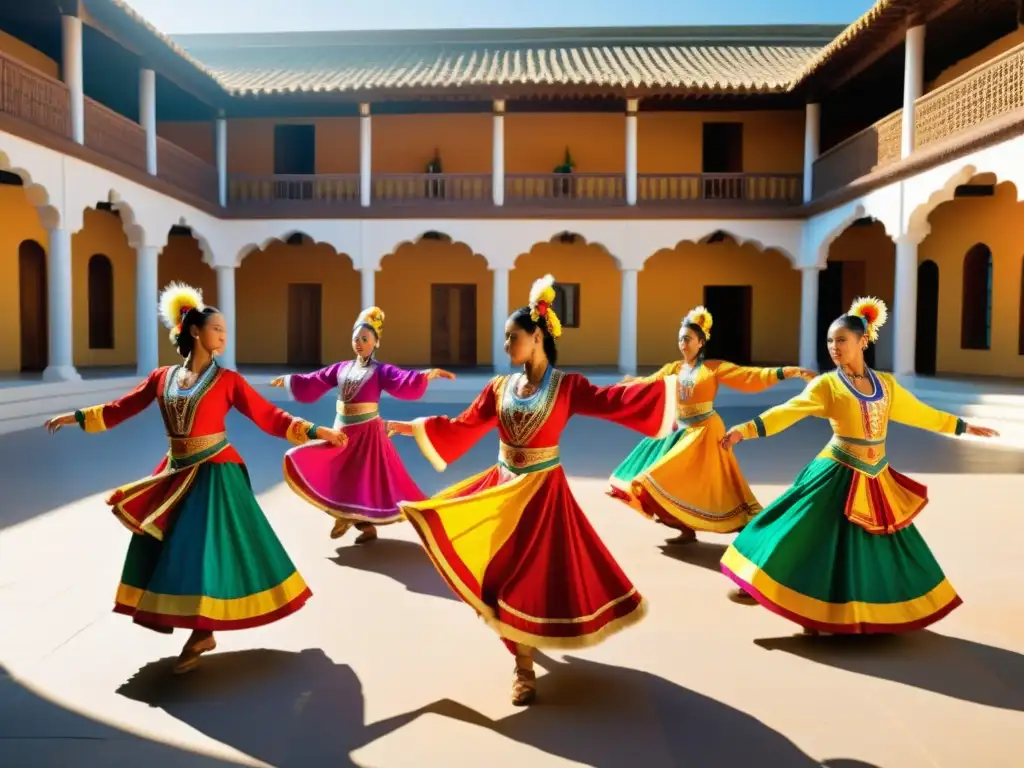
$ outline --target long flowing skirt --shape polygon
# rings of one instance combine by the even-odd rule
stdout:
[[[459,597],[468,604],[505,640],[538,648],[573,649],[595,645],[613,633],[639,621],[646,613],[646,603],[615,561],[576,503],[561,467],[511,477],[497,465],[422,502],[400,504],[403,513],[413,525],[440,574]]]
[[[742,474],[734,453],[721,450],[720,443],[725,433],[724,423],[716,413],[687,429],[681,429],[662,439],[644,438],[612,474],[606,494],[622,501],[645,516],[675,528],[687,527],[699,531],[727,533],[741,529],[762,509]]]
[[[874,534],[849,521],[844,514],[855,471],[827,458],[817,458],[804,469],[791,488],[772,503],[739,534],[721,560],[721,570],[763,606],[807,628],[834,633],[895,633],[923,628],[943,618],[962,602],[947,580],[918,530],[911,524],[891,534]],[[916,485],[896,473],[891,473],[905,486]],[[918,486],[921,507],[926,502],[925,488]]]
[[[199,466],[194,481],[172,512],[169,529],[163,541],[142,533],[133,535],[128,549],[114,611],[132,616],[136,623],[164,632],[174,628],[218,630],[244,629],[271,623],[299,610],[312,594],[286,553],[255,498],[244,465],[233,463],[206,463]]]
[[[343,449],[320,441],[289,449],[284,458],[284,473],[286,481],[294,492],[309,503],[337,518],[380,525],[398,522],[403,518],[397,506],[401,500],[418,501],[427,498],[408,473],[386,432],[383,421],[379,418],[344,428],[350,442]]]

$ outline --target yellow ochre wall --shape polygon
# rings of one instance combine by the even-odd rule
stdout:
[[[861,290],[884,301],[889,307],[893,307],[895,258],[895,244],[886,232],[884,227],[880,222],[876,222],[869,227],[850,227],[835,239],[829,248],[828,261],[863,261],[865,265],[865,282]],[[844,295],[844,302],[851,302],[858,296]]]
[[[41,225],[35,208],[28,203],[23,188],[18,186],[0,185],[0,220],[4,221],[0,229],[0,306],[6,307],[4,323],[0,323],[0,372],[15,372],[21,369],[21,346],[19,260],[19,245],[26,240],[34,240],[48,251],[48,237]]]
[[[935,80],[927,85],[926,93],[936,89],[986,63],[1024,42],[1024,27],[1019,27],[1017,30],[993,42],[984,48],[943,70]]]
[[[1009,377],[1024,377],[1024,356],[1019,354],[1018,342],[1024,248],[1024,231],[1017,224],[1024,216],[1024,204],[1017,202],[1017,191],[1011,183],[996,186],[996,195],[990,198],[959,198],[941,205],[930,214],[931,232],[918,248],[919,261],[933,260],[939,268],[939,305],[937,367],[938,373],[976,374]],[[992,347],[989,351],[960,349],[963,269],[964,258],[971,247],[979,243],[987,245],[992,253],[993,265]]]
[[[202,291],[205,305],[217,306],[216,272],[203,261],[203,254],[198,243],[193,237],[186,235],[175,235],[170,238],[158,258],[158,285],[161,289],[172,281],[181,281]],[[169,330],[161,323],[159,327],[158,346],[159,364],[163,366],[179,363],[180,359],[169,339]],[[229,328],[229,334],[235,336],[237,343],[237,328]],[[154,323],[160,323],[154,308]]]
[[[284,364],[288,358],[288,295],[290,283],[321,283],[321,362],[325,365],[351,356],[350,340],[352,326],[360,310],[360,276],[347,255],[336,253],[330,245],[309,243],[290,245],[280,241],[275,241],[264,250],[247,255],[236,273],[236,359],[239,364]]]
[[[0,29],[0,52],[29,66],[51,77],[60,79],[59,66],[55,61],[36,49]]]
[[[679,357],[677,341],[681,320],[690,309],[704,302],[704,286],[748,285],[752,286],[751,339],[751,358],[755,363],[769,365],[793,365],[798,360],[801,288],[800,274],[781,253],[772,250],[762,251],[752,244],[740,245],[730,238],[710,245],[684,241],[672,249],[661,249],[648,259],[638,277],[639,312],[638,317],[638,365],[642,367],[662,365]],[[714,357],[714,325],[708,355]]]

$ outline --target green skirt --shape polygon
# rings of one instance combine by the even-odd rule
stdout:
[[[855,471],[828,458],[818,458],[805,468],[789,489],[747,525],[723,556],[720,567],[738,586],[768,609],[804,627],[832,633],[895,633],[923,628],[941,619],[962,603],[916,528],[912,524],[892,534],[872,534],[846,519],[844,509]]]
[[[646,516],[649,514],[643,507],[633,492],[631,484],[634,479],[667,455],[686,434],[687,430],[680,429],[663,438],[643,438],[613,472],[610,478],[606,494],[627,504]]]
[[[173,514],[171,525],[163,542],[148,535],[133,535],[128,549],[114,611],[132,616],[136,623],[165,633],[177,628],[213,631],[248,628],[271,623],[301,608],[311,594],[264,515],[254,495],[244,465],[233,463],[205,463],[199,467],[195,480]]]

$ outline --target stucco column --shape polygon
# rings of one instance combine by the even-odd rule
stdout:
[[[805,114],[804,163],[803,180],[803,201],[806,203],[813,199],[813,180],[814,164],[820,153],[820,104],[814,103],[807,103]]]
[[[62,72],[63,80],[69,91],[70,107],[71,138],[77,143],[84,144],[84,103],[82,25],[81,19],[65,14],[62,18]]]
[[[228,178],[227,173],[227,121],[223,114],[217,118],[215,125],[216,160],[218,183],[218,201],[221,208],[227,205]]]
[[[369,207],[371,203],[372,189],[372,141],[370,107],[369,103],[361,103],[359,107],[360,117],[360,198],[362,207]]]
[[[801,299],[799,355],[799,363],[801,367],[813,370],[818,370],[818,349],[820,341],[818,337],[818,319],[819,285],[820,268],[815,266],[801,268]]]
[[[637,369],[637,334],[638,302],[638,270],[633,268],[623,268],[621,272],[621,299],[620,322],[619,357],[619,368],[622,373],[634,375]]]
[[[375,267],[363,267],[360,269],[361,283],[361,300],[362,308],[365,309],[375,305]]]
[[[235,289],[236,268],[232,265],[219,265],[215,267],[217,280],[218,309],[224,317],[229,330],[226,347],[218,362],[222,367],[236,369],[236,359],[235,355],[237,335]]]
[[[505,100],[494,100],[493,106],[492,165],[492,193],[494,206],[503,206],[505,187],[504,140],[504,126]]]
[[[146,148],[146,167],[149,174],[154,176],[158,173],[157,158],[156,90],[155,72],[151,69],[141,69],[139,79],[139,122],[145,132]]]
[[[77,381],[81,379],[73,364],[72,260],[71,232],[65,229],[52,229],[47,232],[49,243],[47,265],[49,362],[43,373],[43,380],[48,382]]]
[[[913,152],[915,139],[914,108],[915,101],[923,95],[925,26],[922,24],[909,28],[906,33],[905,50],[904,92],[901,141],[901,157],[906,158]]]
[[[626,137],[626,154],[625,161],[626,173],[625,177],[626,201],[628,205],[637,205],[637,183],[638,179],[637,166],[638,118],[639,99],[628,99],[625,123]]]
[[[502,267],[492,268],[493,281],[492,304],[492,363],[495,373],[503,373],[509,371],[509,362],[504,350],[504,332],[505,324],[509,314],[509,269]]]
[[[918,263],[918,243],[904,236],[896,240],[894,305],[892,309],[891,332],[893,339],[893,373],[899,376],[915,374],[916,320]]]
[[[145,376],[158,367],[158,342],[159,326],[157,316],[158,288],[158,260],[159,248],[155,246],[141,246],[137,248],[136,269],[136,343],[137,371],[140,376]]]

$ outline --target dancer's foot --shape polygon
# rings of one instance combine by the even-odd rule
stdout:
[[[749,605],[757,602],[749,593],[742,589],[734,589],[729,592],[729,599],[735,602]]]
[[[666,543],[672,545],[679,545],[693,543],[697,541],[697,539],[695,531],[691,529],[680,530],[677,536],[666,540]]]
[[[366,525],[364,526],[359,526],[360,534],[355,541],[355,545],[368,543],[378,538],[377,528],[373,525]]]
[[[195,631],[184,646],[173,669],[174,674],[183,674],[193,670],[199,665],[201,655],[216,648],[216,642],[212,632],[203,632]]]
[[[526,706],[532,704],[536,697],[536,674],[535,670],[522,668],[517,666],[515,670],[515,675],[512,689],[511,700],[514,706]]]
[[[821,636],[827,636],[833,633],[831,633],[822,631],[812,627],[802,627],[802,634],[808,636],[816,637]]]
[[[338,539],[344,536],[345,534],[351,526],[351,522],[338,518],[335,522],[330,534],[331,539]]]

